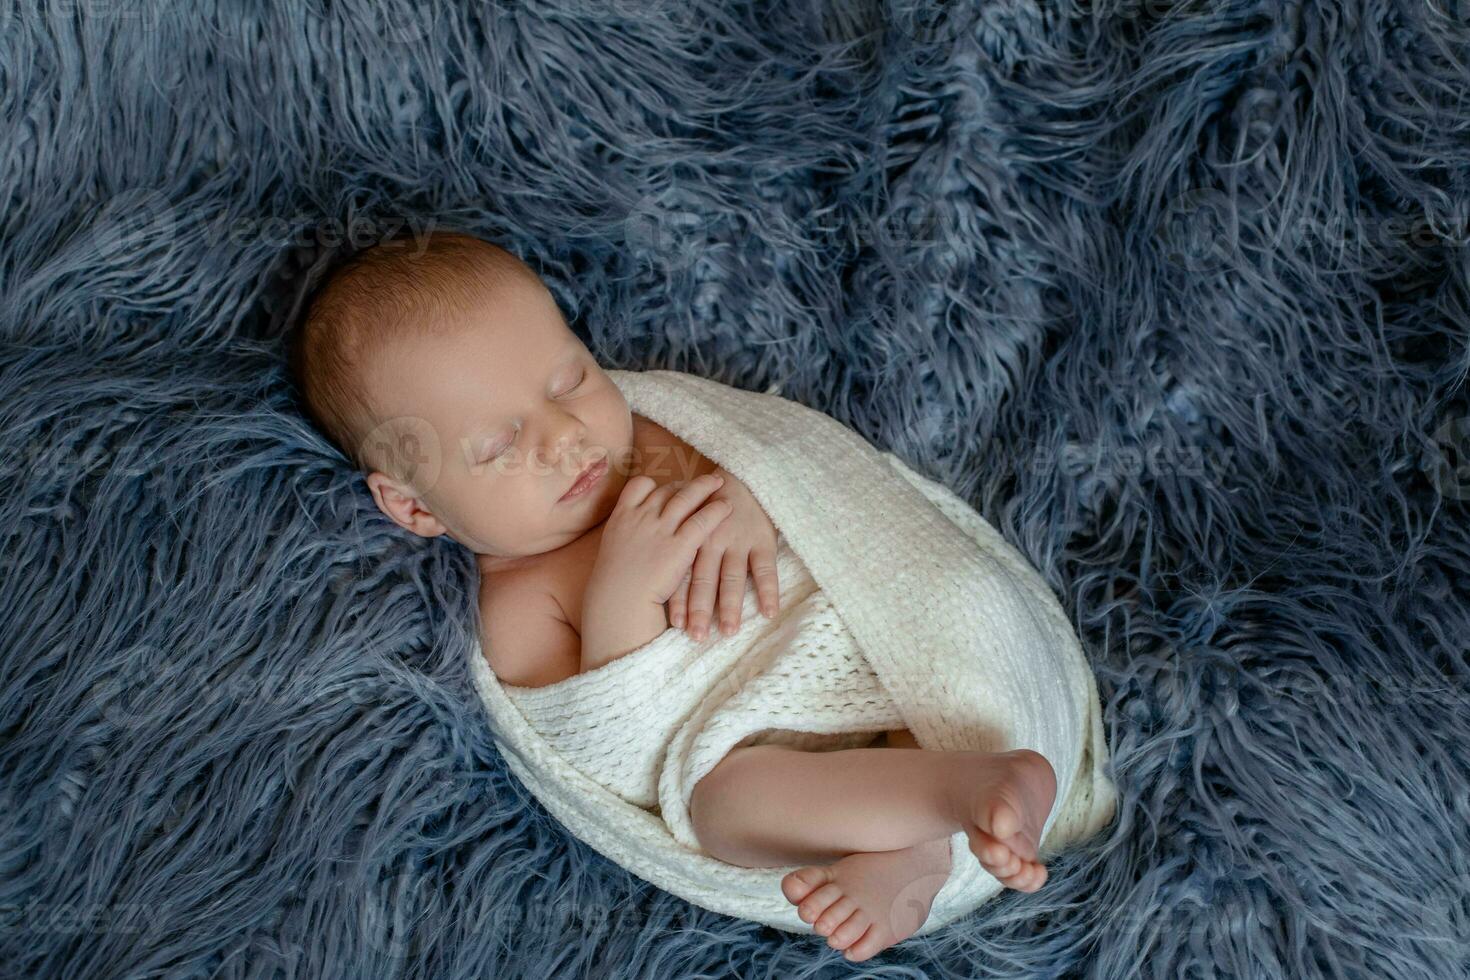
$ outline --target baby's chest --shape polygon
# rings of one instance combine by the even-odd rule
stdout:
[[[554,559],[544,563],[539,571],[540,587],[554,598],[563,611],[567,621],[580,636],[582,632],[582,615],[583,599],[595,560],[601,534],[588,534],[573,547],[561,549]]]
[[[566,620],[580,636],[582,632],[582,607],[586,584],[586,575],[579,576],[569,571],[565,571],[557,574],[547,588],[563,611]]]

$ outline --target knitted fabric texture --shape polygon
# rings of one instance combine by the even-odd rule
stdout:
[[[739,632],[699,643],[675,628],[599,669],[538,689],[500,685],[479,648],[471,656],[475,682],[512,771],[570,832],[627,870],[702,907],[795,932],[812,932],[781,893],[779,880],[791,867],[750,869],[719,861],[700,848],[687,813],[692,786],[736,744],[778,739],[818,750],[866,743],[876,731],[907,726],[923,749],[993,751],[1030,747],[1046,757],[1057,774],[1057,799],[1042,829],[1043,855],[1100,830],[1112,816],[1117,795],[1104,770],[1107,754],[1095,682],[1065,613],[1032,566],[966,503],[822,412],[775,394],[751,392],[676,371],[609,371],[633,411],[668,429],[744,482],[782,534],[781,573],[794,572],[795,589],[769,624],[752,614],[750,596]],[[972,910],[1001,889],[956,833],[951,839],[952,868],[919,934],[931,931]]]

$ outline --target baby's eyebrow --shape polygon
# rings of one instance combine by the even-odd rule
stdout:
[[[580,342],[573,342],[566,345],[558,356],[553,359],[552,365],[545,379],[548,384],[559,370],[575,359],[581,352],[582,346]],[[487,416],[474,421],[467,430],[466,438],[473,439],[482,437],[491,429],[508,420],[503,419],[499,420]]]

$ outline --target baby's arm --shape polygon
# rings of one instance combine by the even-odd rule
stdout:
[[[605,664],[647,643],[668,628],[662,605],[631,603],[605,589],[591,584],[584,598],[583,633],[580,637],[553,596],[536,588],[499,589],[483,601],[481,618],[485,637],[484,647],[493,671],[502,683],[525,687],[542,687]]]
[[[720,502],[704,503],[720,481],[707,476],[681,487],[659,487],[652,478],[640,475],[629,481],[603,531],[598,553],[583,592],[581,636],[573,629],[556,597],[532,586],[495,590],[482,601],[482,620],[486,634],[486,654],[498,678],[513,686],[544,686],[579,673],[591,671],[644,645],[668,629],[664,603],[700,544],[729,515],[730,505]]]
[[[582,634],[580,652],[580,670],[585,673],[637,649],[661,634],[668,628],[664,605],[631,597],[621,588],[619,579],[593,575],[589,579],[583,598]]]
[[[500,589],[482,599],[481,614],[485,653],[492,669],[502,683],[515,686],[542,687],[555,683],[579,672],[581,640],[574,628],[566,621],[559,603],[546,591],[533,588]]]

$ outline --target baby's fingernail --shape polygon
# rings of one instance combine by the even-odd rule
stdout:
[[[682,627],[684,624],[684,616],[679,613],[675,613],[671,618],[673,627]]]

